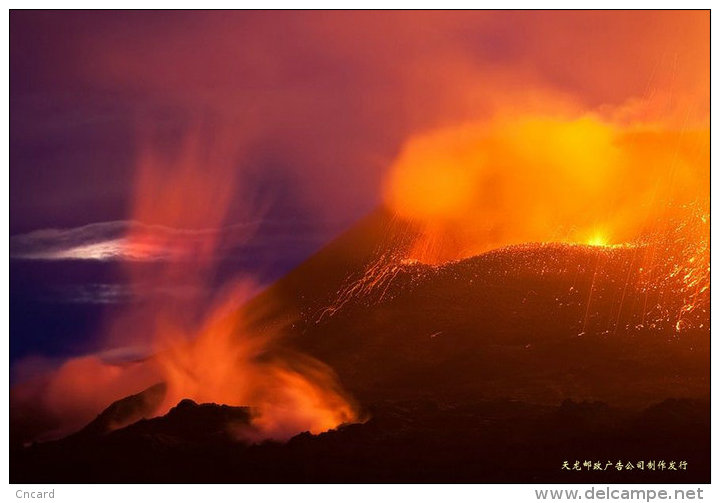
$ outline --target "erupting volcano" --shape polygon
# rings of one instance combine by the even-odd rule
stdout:
[[[332,314],[352,297],[374,296],[382,300],[399,274],[421,264],[437,268],[493,250],[521,246],[526,250],[548,248],[552,243],[595,248],[594,279],[612,256],[624,255],[626,273],[620,297],[615,299],[618,322],[607,329],[617,333],[620,316],[629,315],[634,328],[672,324],[678,333],[685,328],[706,326],[709,296],[709,199],[705,196],[709,177],[709,137],[707,131],[671,131],[649,125],[624,128],[589,117],[567,120],[536,118],[522,118],[497,125],[471,125],[431,133],[409,140],[392,166],[384,195],[393,217],[408,224],[391,250],[384,250],[362,275],[339,292],[338,299],[320,315]],[[641,305],[625,303],[629,290],[645,297]],[[591,285],[584,323],[592,308],[593,289]],[[556,246],[554,253],[561,256],[572,248]]]
[[[372,57],[318,17],[304,25],[288,14],[288,37],[304,33],[309,47],[288,46],[274,24],[261,25],[277,37],[255,36],[281,55],[269,62],[244,47],[254,39],[229,18],[188,24],[216,47],[217,61],[240,61],[230,72],[172,30],[165,52],[132,50],[108,41],[108,63],[88,56],[83,67],[101,89],[130,89],[150,102],[161,96],[188,109],[140,104],[132,121],[130,165],[122,217],[79,225],[34,229],[10,237],[16,291],[34,295],[45,271],[63,271],[35,304],[22,298],[13,309],[23,321],[37,304],[93,334],[48,358],[24,351],[11,390],[11,481],[16,482],[592,482],[604,481],[703,482],[709,480],[710,145],[705,88],[675,68],[667,74],[663,51],[645,83],[608,81],[607,90],[581,69],[558,85],[559,70],[525,42],[501,43],[508,30],[475,42],[493,47],[477,78],[475,52],[456,48],[476,28],[450,16],[441,24],[418,13],[411,23],[432,38],[447,30],[456,34],[431,46],[402,29],[397,34],[418,51],[396,47],[383,37],[367,40]],[[677,473],[581,470],[571,481],[562,469],[565,462],[662,459],[684,463]],[[318,230],[310,224],[345,204],[356,222]],[[436,93],[446,97],[400,117],[379,110]],[[204,71],[189,74],[162,56],[179,48]],[[555,54],[557,38],[532,18],[525,28]],[[322,102],[330,85],[343,91],[346,114]],[[618,28],[631,42],[640,20],[624,12]],[[441,60],[454,80],[416,74]],[[677,46],[700,50],[695,29],[677,34]],[[390,65],[378,56],[386,46],[400,52],[406,65]],[[397,95],[375,101],[357,97],[387,86]],[[328,70],[345,61],[360,68],[351,78]],[[702,77],[705,66],[694,53],[681,63]],[[361,205],[344,201],[352,184],[365,195]],[[368,35],[380,20],[362,16],[357,29]],[[577,32],[578,46],[593,48],[594,35]],[[528,67],[502,67],[503,58],[516,58]],[[356,138],[355,120],[373,134]],[[315,89],[315,71],[332,75]],[[331,52],[323,63],[314,64],[318,49]],[[517,94],[511,82],[523,82],[528,92]],[[689,15],[687,25],[701,26],[703,20]],[[490,34],[493,16],[479,22]],[[603,39],[598,54],[606,54],[611,41]]]

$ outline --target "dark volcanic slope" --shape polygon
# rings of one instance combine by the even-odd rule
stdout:
[[[349,276],[360,274],[371,263],[384,253],[406,246],[416,234],[412,226],[394,218],[385,210],[381,208],[366,217],[294,269],[248,303],[244,308],[251,313],[262,313],[267,315],[259,322],[272,321],[273,317],[295,316],[312,308],[320,308],[337,293]]]
[[[137,394],[126,397],[113,403],[80,431],[74,435],[78,437],[95,437],[129,425],[141,420],[152,416],[161,403],[166,393],[166,384],[158,383]]]
[[[674,396],[708,397],[709,391],[709,290],[694,301],[702,306],[684,318],[682,333],[675,330],[684,298],[683,285],[665,278],[670,267],[656,251],[643,248],[610,248],[564,245],[527,245],[511,247],[437,267],[398,261],[397,252],[413,239],[413,229],[378,211],[323,249],[248,305],[250,313],[274,306],[273,315],[294,319],[287,343],[330,364],[351,393],[364,400],[433,396],[503,397],[555,404],[565,399],[601,400],[614,404],[640,407]],[[647,275],[649,259],[654,273]]]
[[[643,317],[643,305],[657,305],[660,292],[642,292],[634,287],[632,256],[638,251],[625,249],[607,250],[565,246],[538,246],[503,250],[437,268],[416,265],[404,266],[370,295],[350,299],[337,313],[318,322],[314,305],[306,308],[305,324],[299,326],[294,343],[333,366],[349,389],[362,397],[386,393],[393,397],[431,393],[517,398],[556,404],[566,398],[601,400],[626,405],[648,404],[672,396],[707,396],[709,388],[709,313],[700,311],[693,321],[698,328],[675,332],[675,319],[659,310]],[[680,304],[666,308],[671,313],[680,312]]]

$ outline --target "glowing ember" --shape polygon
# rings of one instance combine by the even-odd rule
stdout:
[[[609,244],[607,239],[603,234],[598,232],[593,235],[589,240],[588,238],[587,244],[591,246],[606,246]]]

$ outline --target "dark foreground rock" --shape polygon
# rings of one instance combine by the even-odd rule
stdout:
[[[710,481],[710,441],[709,402],[702,400],[667,400],[640,411],[614,408],[599,402],[564,402],[557,407],[502,400],[454,403],[419,399],[377,403],[368,408],[369,420],[363,424],[346,425],[321,435],[299,434],[286,443],[268,441],[258,444],[238,441],[233,429],[250,421],[249,409],[183,401],[165,416],[137,422],[119,430],[94,436],[73,436],[63,440],[14,449],[11,453],[11,483],[179,483],[236,482],[257,483],[472,482],[476,483],[601,482],[705,483]],[[585,467],[585,462],[600,463],[602,470]],[[577,460],[580,469],[563,470],[565,460],[572,469]],[[656,462],[654,471],[647,467],[650,460]],[[644,469],[637,468],[638,461],[644,461]],[[616,469],[619,460],[624,469]],[[629,461],[635,468],[626,469]]]

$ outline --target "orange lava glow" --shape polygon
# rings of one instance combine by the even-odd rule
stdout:
[[[168,389],[162,409],[167,410],[186,397],[200,403],[216,403],[251,406],[254,410],[253,430],[237,429],[238,436],[253,439],[271,438],[284,440],[299,432],[306,431],[317,434],[358,419],[356,411],[337,383],[331,369],[317,360],[302,354],[274,350],[273,346],[282,329],[262,334],[255,333],[238,309],[237,299],[242,297],[243,284],[236,284],[232,290],[222,296],[221,304],[214,306],[196,329],[188,331],[171,319],[161,319],[157,339],[157,360]]]
[[[422,263],[436,267],[496,249],[529,243],[588,246],[604,253],[620,247],[633,250],[620,302],[630,288],[642,294],[646,300],[639,309],[638,329],[672,325],[676,332],[704,326],[694,312],[707,312],[709,299],[709,131],[705,126],[678,128],[656,124],[620,124],[592,115],[569,119],[541,116],[525,116],[507,120],[442,129],[410,138],[393,164],[385,184],[385,203],[399,219],[412,223],[417,233],[404,248],[369,268],[363,278],[347,289],[345,293],[394,280],[396,267]],[[592,286],[586,311],[586,319],[593,305]],[[659,302],[648,306],[649,294],[658,296]],[[631,269],[638,278],[630,285]],[[596,275],[606,260],[598,260]]]
[[[608,240],[602,232],[598,231],[593,234],[587,241],[586,243],[591,246],[608,246]]]
[[[420,235],[408,253],[408,257],[431,264],[460,259],[505,246],[530,242],[560,242],[607,246],[641,241],[661,225],[675,225],[689,217],[684,207],[693,203],[709,209],[709,133],[707,129],[670,129],[651,124],[631,125],[616,124],[592,115],[572,119],[532,116],[438,130],[411,138],[393,164],[385,185],[385,201],[398,217],[415,222],[420,229]]]

